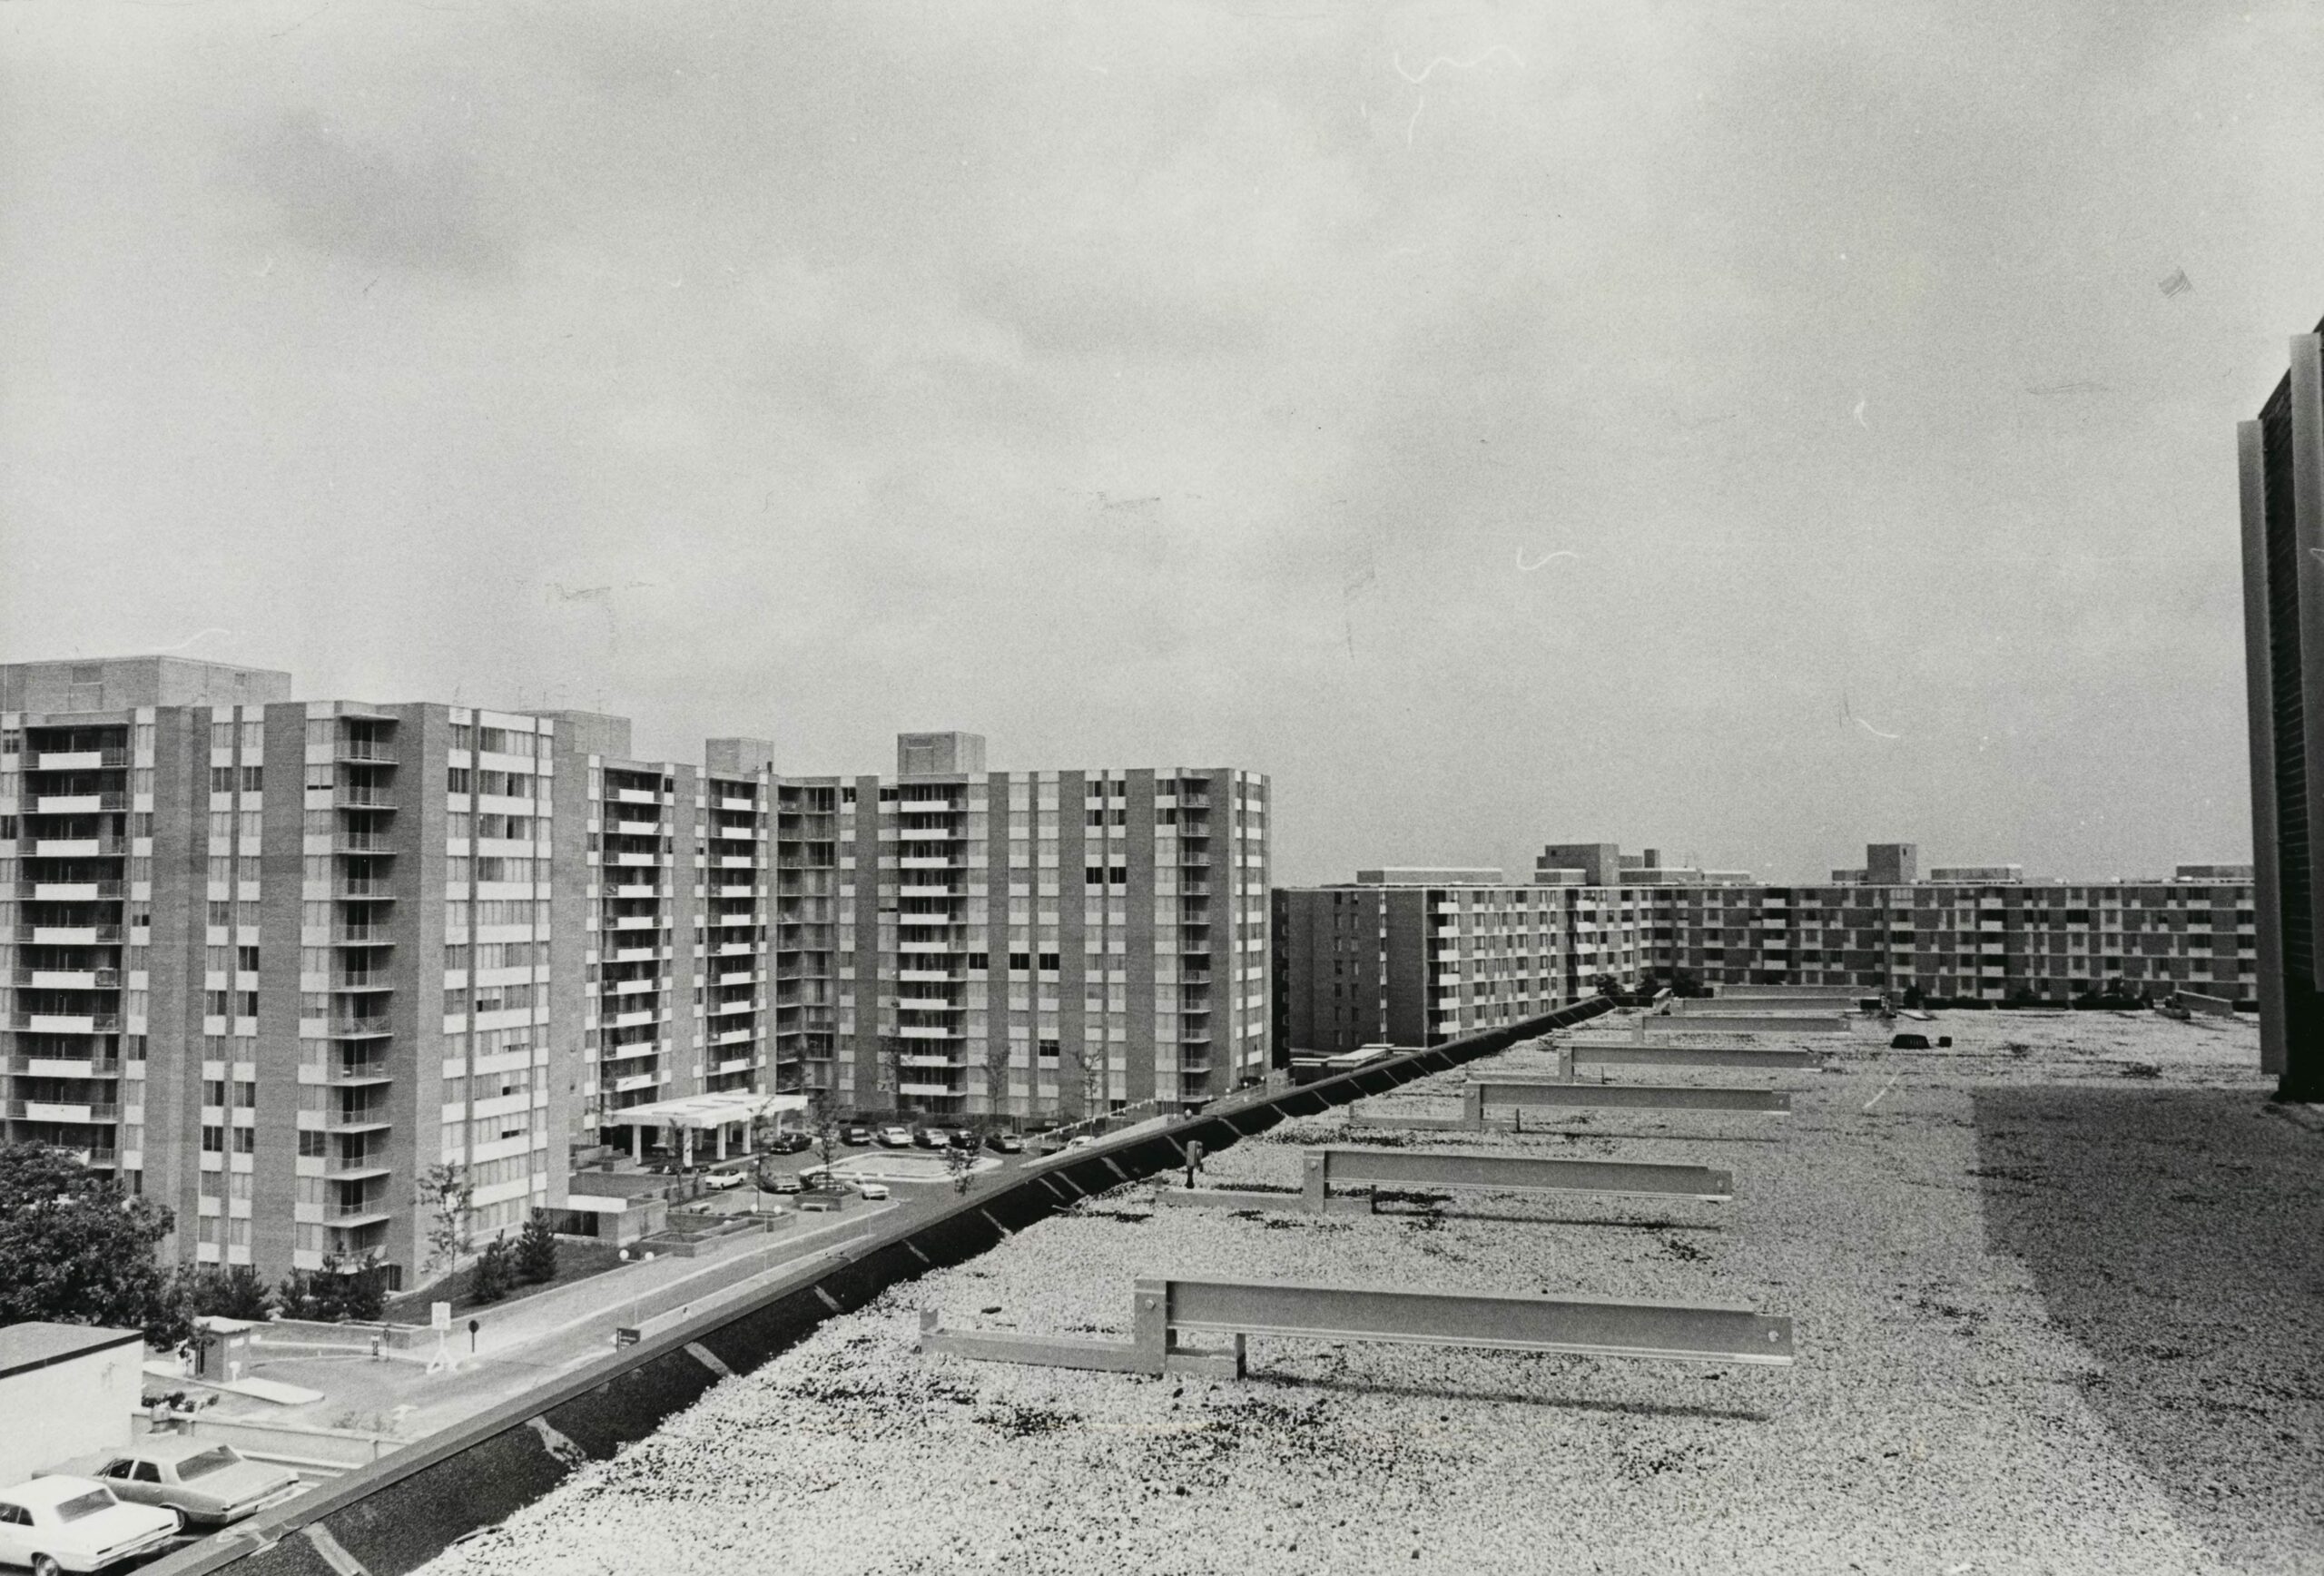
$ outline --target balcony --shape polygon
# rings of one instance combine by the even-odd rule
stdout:
[[[17,970],[15,974],[15,982],[19,988],[82,990],[115,990],[120,987],[121,976],[119,970],[108,968],[86,970]]]
[[[385,1108],[368,1108],[334,1110],[326,1113],[326,1131],[333,1134],[363,1132],[387,1128],[391,1125]]]
[[[333,929],[330,933],[330,943],[335,946],[363,947],[392,945],[388,928],[378,925],[342,925]]]
[[[607,928],[615,931],[638,931],[665,928],[670,921],[665,917],[658,915],[619,915],[607,917],[605,921]]]
[[[659,1056],[662,1047],[658,1040],[645,1040],[613,1046],[606,1049],[598,1058],[605,1064]]]
[[[386,1058],[345,1059],[327,1069],[327,1083],[336,1086],[357,1086],[391,1081],[392,1077]]]
[[[123,929],[116,925],[91,926],[68,926],[34,925],[19,927],[18,940],[36,945],[71,946],[115,946],[123,941]]]
[[[660,794],[651,790],[621,787],[613,789],[606,796],[608,801],[615,803],[631,804],[658,805],[662,803]]]
[[[331,884],[331,894],[334,899],[344,901],[393,901],[391,883],[385,879],[350,875],[342,875]]]
[[[393,763],[396,758],[392,744],[387,741],[340,736],[333,741],[333,757],[335,761],[351,763]]]
[[[385,970],[343,973],[332,978],[330,990],[339,992],[384,991],[393,990],[393,976]]]
[[[722,1029],[711,1036],[711,1043],[721,1046],[735,1044],[750,1043],[758,1038],[760,1031],[753,1026],[744,1026],[740,1028]]]
[[[384,1016],[333,1016],[326,1021],[326,1033],[330,1039],[385,1038],[390,1035],[389,1020]]]
[[[123,897],[123,884],[118,881],[45,882],[35,880],[32,891],[34,901],[67,902],[75,901],[116,901]]]
[[[389,1220],[392,1217],[391,1212],[383,1207],[367,1204],[357,1207],[329,1211],[325,1216],[326,1223],[336,1229],[345,1229]]]
[[[123,1063],[116,1059],[17,1056],[8,1059],[7,1067],[15,1076],[66,1079],[115,1079],[121,1076]]]
[[[129,846],[123,839],[111,837],[35,837],[26,852],[27,857],[41,859],[117,859],[127,855]]]
[[[394,851],[390,837],[379,832],[338,830],[332,834],[330,842],[331,852],[340,854],[392,854]]]
[[[76,1124],[113,1124],[120,1119],[121,1108],[119,1105],[25,1100],[10,1100],[6,1108],[10,1119]]]
[[[734,1014],[759,1010],[765,1003],[756,999],[745,998],[716,1002],[709,1006],[707,1015],[713,1017],[730,1016]]]
[[[116,770],[126,768],[130,763],[128,751],[119,748],[64,752],[43,752],[31,756],[28,770],[44,772]]]
[[[928,1040],[958,1039],[964,1038],[964,1030],[959,1026],[936,1026],[911,1025],[901,1027],[897,1031],[898,1037],[907,1039]]]
[[[350,1181],[391,1174],[391,1168],[386,1164],[384,1156],[367,1153],[339,1157],[327,1159],[323,1176],[328,1179],[338,1181]]]
[[[391,811],[397,808],[396,801],[387,788],[376,786],[351,786],[343,784],[333,788],[331,803],[334,807],[343,809]]]
[[[117,1013],[64,1015],[19,1012],[10,1019],[11,1026],[19,1031],[39,1033],[81,1034],[107,1034],[120,1032],[122,1020]]]

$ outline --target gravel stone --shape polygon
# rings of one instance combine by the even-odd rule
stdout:
[[[1453,1572],[2284,1572],[2324,1571],[2323,1135],[2266,1109],[2252,1029],[2131,1015],[1944,1012],[1950,1050],[1890,1052],[1883,1034],[1761,1038],[1831,1051],[1837,1073],[1614,1069],[1620,1080],[1757,1084],[1795,1090],[1790,1118],[1599,1112],[1523,1135],[1351,1130],[1338,1116],[1295,1121],[1207,1157],[1204,1185],[1296,1188],[1302,1145],[1350,1141],[1724,1164],[1738,1178],[1732,1205],[1462,1193],[1384,1200],[1380,1214],[1325,1219],[1152,1207],[1183,1175],[1115,1187],[962,1266],[901,1285],[759,1370],[724,1382],[660,1431],[426,1567],[431,1575],[724,1570],[790,1559],[850,1571]],[[1722,1368],[1381,1345],[1252,1342],[1246,1383],[1130,1377],[918,1356],[911,1348],[923,1305],[957,1325],[1127,1336],[1133,1277],[1170,1273],[1749,1304],[1797,1321],[1795,1368]],[[1365,1108],[1452,1112],[1464,1069]],[[1481,1066],[1544,1072],[1551,1059],[1523,1048]]]

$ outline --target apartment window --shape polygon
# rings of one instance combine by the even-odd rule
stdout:
[[[989,954],[982,952],[972,952],[967,955],[967,968],[972,970],[986,970],[989,966]]]
[[[244,945],[235,948],[237,970],[255,974],[259,970],[259,949],[255,946]]]
[[[255,1153],[255,1128],[239,1125],[233,1128],[234,1153],[246,1155]]]
[[[465,794],[470,792],[472,774],[470,769],[463,767],[448,767],[447,774],[448,793]]]
[[[223,1108],[226,1103],[227,1086],[223,1079],[216,1080],[204,1080],[202,1085],[203,1094],[202,1103],[206,1106],[215,1108]]]
[[[202,1127],[201,1144],[202,1152],[222,1154],[225,1150],[225,1128],[222,1126],[205,1126]]]
[[[1039,968],[1046,971],[1057,971],[1059,968],[1060,954],[1053,951],[1039,953]]]
[[[1060,1049],[1059,1040],[1053,1039],[1044,1039],[1039,1041],[1038,1051],[1040,1060],[1054,1062],[1059,1059]]]
[[[233,1103],[238,1108],[253,1108],[256,1101],[255,1086],[253,1081],[239,1080],[232,1085]]]
[[[299,1155],[302,1157],[325,1157],[328,1152],[328,1137],[323,1131],[317,1129],[301,1129],[299,1133]]]
[[[262,767],[256,764],[249,764],[241,768],[241,788],[243,793],[255,793],[262,791]]]
[[[210,773],[210,789],[212,793],[231,793],[235,788],[237,778],[236,769],[231,766],[212,766]]]

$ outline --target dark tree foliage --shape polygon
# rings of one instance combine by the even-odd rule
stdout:
[[[516,1274],[526,1282],[546,1282],[553,1279],[556,1273],[558,1245],[547,1215],[542,1210],[533,1210],[522,1229],[514,1250]]]
[[[173,1276],[159,1264],[155,1249],[174,1227],[172,1211],[149,1200],[125,1197],[111,1179],[89,1170],[65,1151],[34,1143],[0,1146],[0,1324],[38,1320],[140,1329],[152,1345],[167,1348],[180,1345],[192,1336],[191,1318]]]
[[[375,1252],[351,1262],[335,1249],[326,1256],[321,1268],[314,1271],[295,1271],[281,1283],[278,1295],[285,1316],[328,1322],[342,1320],[377,1321],[383,1310],[387,1287],[386,1269]]]
[[[252,1266],[246,1265],[222,1266],[205,1265],[187,1267],[182,1274],[181,1285],[190,1315],[220,1316],[246,1320],[264,1320],[273,1305],[273,1295]]]
[[[496,1236],[484,1249],[471,1270],[469,1295],[473,1302],[489,1305],[508,1295],[514,1281],[510,1250],[504,1239]]]

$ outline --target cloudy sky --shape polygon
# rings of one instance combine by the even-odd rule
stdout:
[[[2102,876],[2249,854],[2232,428],[2281,374],[2285,339],[2324,313],[2324,39],[2316,6],[2042,0],[1543,5],[707,3],[11,3],[0,5],[0,658],[160,650],[293,669],[303,694],[606,708],[636,717],[641,754],[690,758],[706,734],[763,734],[799,772],[881,770],[898,729],[981,730],[996,766],[1236,763],[1275,778],[1280,878],[1334,879],[1364,862],[1529,862],[1545,839],[1604,838],[1803,879],[1898,838],[1934,860]]]

